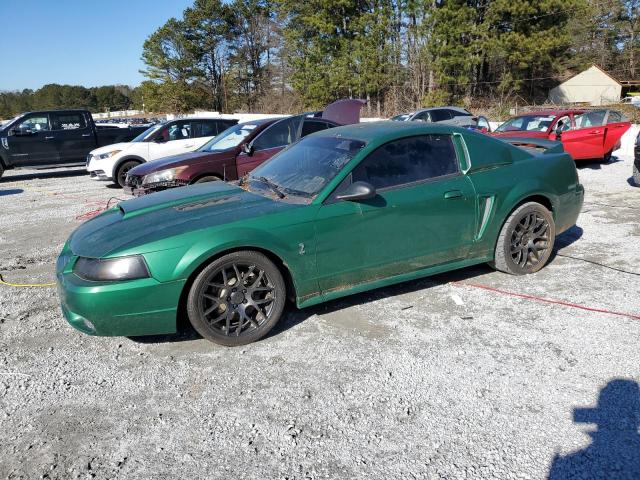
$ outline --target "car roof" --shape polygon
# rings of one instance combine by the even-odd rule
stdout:
[[[255,125],[259,126],[267,124],[275,123],[276,121],[292,117],[286,116],[284,117],[279,117],[263,118],[261,119],[242,122],[239,123],[239,125]]]
[[[439,134],[459,132],[469,132],[469,130],[462,128],[440,123],[408,122],[402,122],[387,120],[386,121],[361,123],[337,127],[314,133],[313,137],[342,137],[355,140],[359,140],[367,143],[373,140],[390,135],[399,137],[414,134]]]
[[[416,110],[414,113],[444,109],[448,109],[456,111],[467,115],[470,113],[465,109],[460,107],[454,106],[441,106],[437,107],[432,107]]]

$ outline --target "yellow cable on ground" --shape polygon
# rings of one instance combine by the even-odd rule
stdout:
[[[36,287],[51,287],[56,286],[56,283],[36,284],[17,284],[11,283],[4,281],[4,280],[1,274],[0,275],[0,283],[1,285],[5,285],[11,287],[25,288]]]

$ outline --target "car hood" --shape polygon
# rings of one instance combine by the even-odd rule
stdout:
[[[133,142],[123,142],[121,143],[116,143],[101,147],[91,151],[90,154],[97,155],[113,151],[114,150],[124,150],[128,148]]]
[[[133,175],[144,176],[154,172],[177,167],[188,165],[199,162],[221,161],[234,158],[235,154],[235,148],[218,152],[194,152],[165,157],[142,164],[129,171],[129,174]]]
[[[69,244],[73,253],[79,256],[97,258],[122,254],[140,254],[180,247],[187,243],[190,233],[218,227],[223,227],[252,218],[296,208],[302,206],[278,201],[242,189],[224,182],[212,182],[168,190],[126,201],[78,227],[70,237]]]

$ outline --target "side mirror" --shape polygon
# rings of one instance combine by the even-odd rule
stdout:
[[[253,145],[250,143],[244,143],[242,147],[242,151],[249,156],[252,156],[254,151]]]
[[[557,125],[556,123],[555,130],[556,140],[560,142],[561,138],[563,130],[564,125],[560,122]]]
[[[357,201],[370,199],[376,196],[376,191],[374,187],[370,184],[362,181],[358,181],[353,183],[336,196],[337,200],[353,201]]]

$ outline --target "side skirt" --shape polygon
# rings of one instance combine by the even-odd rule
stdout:
[[[342,290],[320,293],[313,297],[297,298],[297,307],[304,308],[346,296],[362,292],[392,285],[433,275],[493,261],[493,256],[484,256],[450,262],[400,275],[361,283]]]

